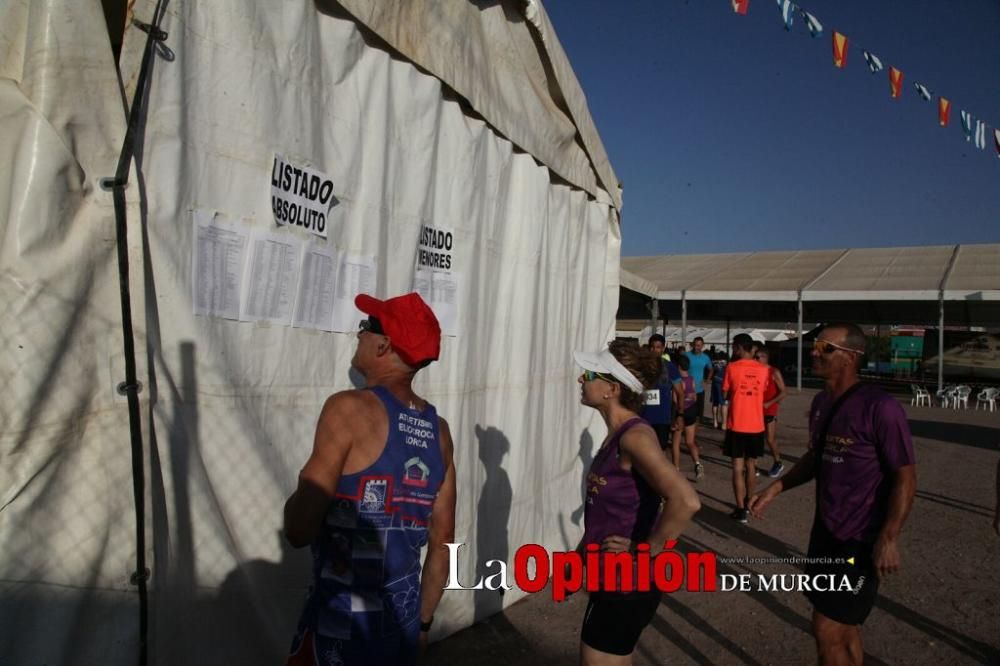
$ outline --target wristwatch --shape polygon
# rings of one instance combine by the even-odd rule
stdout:
[[[421,621],[420,626],[420,632],[428,632],[433,622],[434,619],[433,616],[426,622]]]

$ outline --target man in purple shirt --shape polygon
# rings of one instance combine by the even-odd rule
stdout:
[[[916,487],[915,458],[905,413],[897,401],[876,387],[859,384],[858,371],[865,344],[865,335],[855,324],[831,324],[824,327],[813,345],[812,360],[814,373],[825,380],[825,389],[814,398],[810,412],[810,448],[792,470],[751,499],[749,509],[758,519],[778,494],[816,478],[817,509],[811,534],[806,572],[811,576],[834,575],[833,591],[813,591],[806,593],[814,607],[812,625],[821,664],[863,664],[860,628],[875,602],[879,578],[897,571],[901,565],[897,539],[913,502]],[[851,584],[847,590],[840,583],[845,575]],[[820,564],[816,558],[829,558],[833,564]]]

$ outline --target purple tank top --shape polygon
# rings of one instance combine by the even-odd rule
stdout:
[[[621,437],[629,429],[640,424],[647,424],[643,418],[635,417],[622,424],[595,456],[587,477],[587,498],[585,506],[585,531],[583,541],[584,546],[593,543],[600,544],[607,536],[616,535],[627,537],[637,543],[647,540],[658,515],[661,498],[636,470],[626,471],[619,467]]]

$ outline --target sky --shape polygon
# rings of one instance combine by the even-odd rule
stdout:
[[[992,132],[1000,123],[1000,0],[803,0],[800,6],[821,21],[823,34],[813,39],[799,13],[787,33],[776,0],[750,0],[748,15],[735,15],[730,0],[544,0],[546,10],[578,78],[617,177],[623,183],[622,256],[1000,242],[1000,164]],[[966,141],[959,117],[963,108],[988,124],[985,151]],[[850,39],[846,68],[833,66],[831,36],[834,29]],[[902,97],[892,100],[887,70],[892,65],[904,73]],[[953,104],[949,126],[938,125],[937,96],[949,98]],[[860,50],[867,49],[881,59],[886,70],[872,75]],[[924,102],[913,87],[916,80],[931,90],[935,97]]]

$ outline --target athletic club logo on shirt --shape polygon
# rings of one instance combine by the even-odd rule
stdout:
[[[422,488],[427,487],[430,471],[427,465],[418,457],[412,457],[404,463],[404,474],[402,482],[403,484]]]
[[[371,479],[366,482],[364,488],[360,507],[361,511],[368,513],[376,513],[385,511],[385,502],[387,494],[387,479]]]

